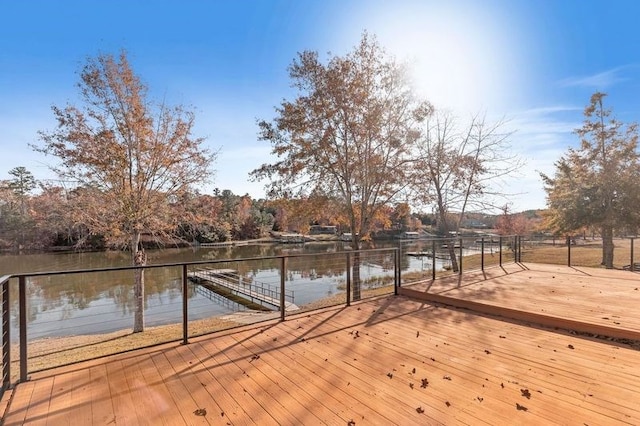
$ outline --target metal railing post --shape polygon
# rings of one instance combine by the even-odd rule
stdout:
[[[502,253],[502,236],[499,236],[499,266],[502,266]]]
[[[394,258],[394,295],[398,295],[399,293],[399,288],[401,284],[399,279],[400,265],[400,258],[399,254],[400,252],[401,251],[397,250],[393,252]]]
[[[182,294],[183,298],[182,303],[182,314],[183,328],[183,339],[182,344],[188,344],[188,269],[186,264],[182,264]]]
[[[571,237],[569,236],[566,237],[567,251],[567,266],[571,267]]]
[[[402,247],[402,240],[400,240],[398,245],[398,249],[395,253],[395,267],[397,275],[397,286],[399,287],[401,284],[401,269]],[[393,294],[397,295],[397,289],[395,289]]]
[[[459,250],[459,269],[458,274],[461,275],[463,274],[463,240],[461,236],[459,239],[459,245],[460,243]]]
[[[484,237],[482,237],[481,240],[481,270],[484,271]]]
[[[285,320],[285,296],[286,274],[286,257],[282,257],[281,262],[280,293],[280,320],[283,321]]]
[[[20,276],[19,279],[19,342],[20,348],[19,347],[20,356],[20,382],[24,382],[27,381],[27,376],[28,372],[27,365],[27,318],[26,295],[26,276]]]
[[[350,253],[346,253],[346,306],[350,306],[351,300],[351,257]]]
[[[2,283],[2,328],[3,332],[2,343],[2,359],[3,365],[2,372],[3,376],[2,383],[2,388],[3,392],[10,387],[11,376],[10,371],[11,362],[10,317],[10,295],[9,291],[10,287],[10,280],[7,276]]]
[[[630,243],[630,270],[631,272],[635,272],[634,257],[634,242],[635,238],[632,237]]]
[[[436,276],[436,239],[432,240],[432,280],[435,280]]]
[[[517,249],[518,257],[518,263],[521,263],[522,261],[522,235],[519,235],[518,238],[518,251]]]

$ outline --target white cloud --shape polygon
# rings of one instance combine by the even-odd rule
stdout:
[[[509,198],[515,211],[546,207],[546,196],[540,174],[553,175],[555,171],[555,163],[578,138],[572,133],[580,124],[582,109],[577,107],[561,105],[556,105],[517,112],[509,123],[509,127],[515,131],[512,137],[511,142],[514,152],[520,155],[525,164],[520,171],[520,176],[512,180],[510,184],[514,195]]]
[[[626,67],[617,67],[596,74],[584,76],[575,76],[564,79],[559,82],[562,87],[582,87],[592,89],[604,90],[626,80],[621,74]]]

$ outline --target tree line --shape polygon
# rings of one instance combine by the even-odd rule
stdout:
[[[338,201],[327,199],[280,199],[276,200],[254,199],[248,194],[238,195],[229,190],[215,188],[210,195],[197,192],[187,192],[168,201],[172,221],[166,224],[165,237],[143,232],[141,237],[143,245],[148,248],[173,247],[205,243],[212,243],[265,238],[279,232],[298,232],[307,234],[312,225],[335,225],[338,234],[350,231],[347,218],[343,215]],[[80,200],[88,195],[83,188],[72,187],[49,181],[37,181],[26,167],[19,166],[10,170],[11,179],[0,181],[0,250],[8,251],[27,250],[87,250],[122,249],[127,247],[92,229],[78,217],[74,203],[99,202],[91,199]],[[375,220],[374,232],[390,231],[397,234],[403,231],[420,229],[424,226],[437,223],[433,215],[413,213],[405,202],[384,209]]]

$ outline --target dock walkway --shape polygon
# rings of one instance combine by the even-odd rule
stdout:
[[[251,283],[247,282],[243,283],[241,277],[235,279],[227,270],[223,270],[201,269],[203,270],[193,271],[188,273],[189,279],[196,283],[207,282],[215,286],[223,288],[245,299],[271,308],[277,310],[280,308],[280,296],[279,289],[274,289],[270,285],[263,283]],[[288,312],[299,310],[299,307],[293,303],[293,291],[285,295],[285,299],[290,299],[285,301],[285,311]]]

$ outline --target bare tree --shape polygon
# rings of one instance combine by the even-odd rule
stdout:
[[[436,111],[426,122],[423,132],[417,143],[418,151],[414,179],[416,199],[423,204],[433,205],[437,215],[439,227],[442,233],[448,236],[450,232],[458,232],[466,211],[484,209],[489,205],[494,208],[495,198],[506,194],[491,189],[493,184],[518,170],[522,162],[509,152],[508,140],[511,133],[503,131],[505,120],[489,123],[484,116],[479,114],[472,117],[466,125],[460,125],[458,119],[448,112]],[[449,244],[449,248],[453,271],[459,270],[453,244]]]
[[[154,236],[165,235],[176,229],[175,217],[170,214],[169,203],[173,197],[186,191],[191,185],[205,181],[210,176],[210,167],[215,156],[202,146],[205,139],[192,136],[195,115],[181,106],[171,107],[163,103],[155,103],[148,99],[148,90],[131,68],[126,55],[123,51],[118,57],[103,55],[90,59],[81,71],[78,85],[83,106],[52,107],[58,125],[56,130],[39,132],[43,145],[34,147],[38,151],[57,157],[61,163],[53,168],[62,178],[76,181],[80,185],[73,204],[77,220],[85,224],[93,234],[102,234],[110,245],[127,248],[131,252],[133,265],[142,266],[146,264],[146,256],[141,243],[142,234]],[[144,269],[138,269],[135,276],[136,311],[133,332],[144,331]]]

